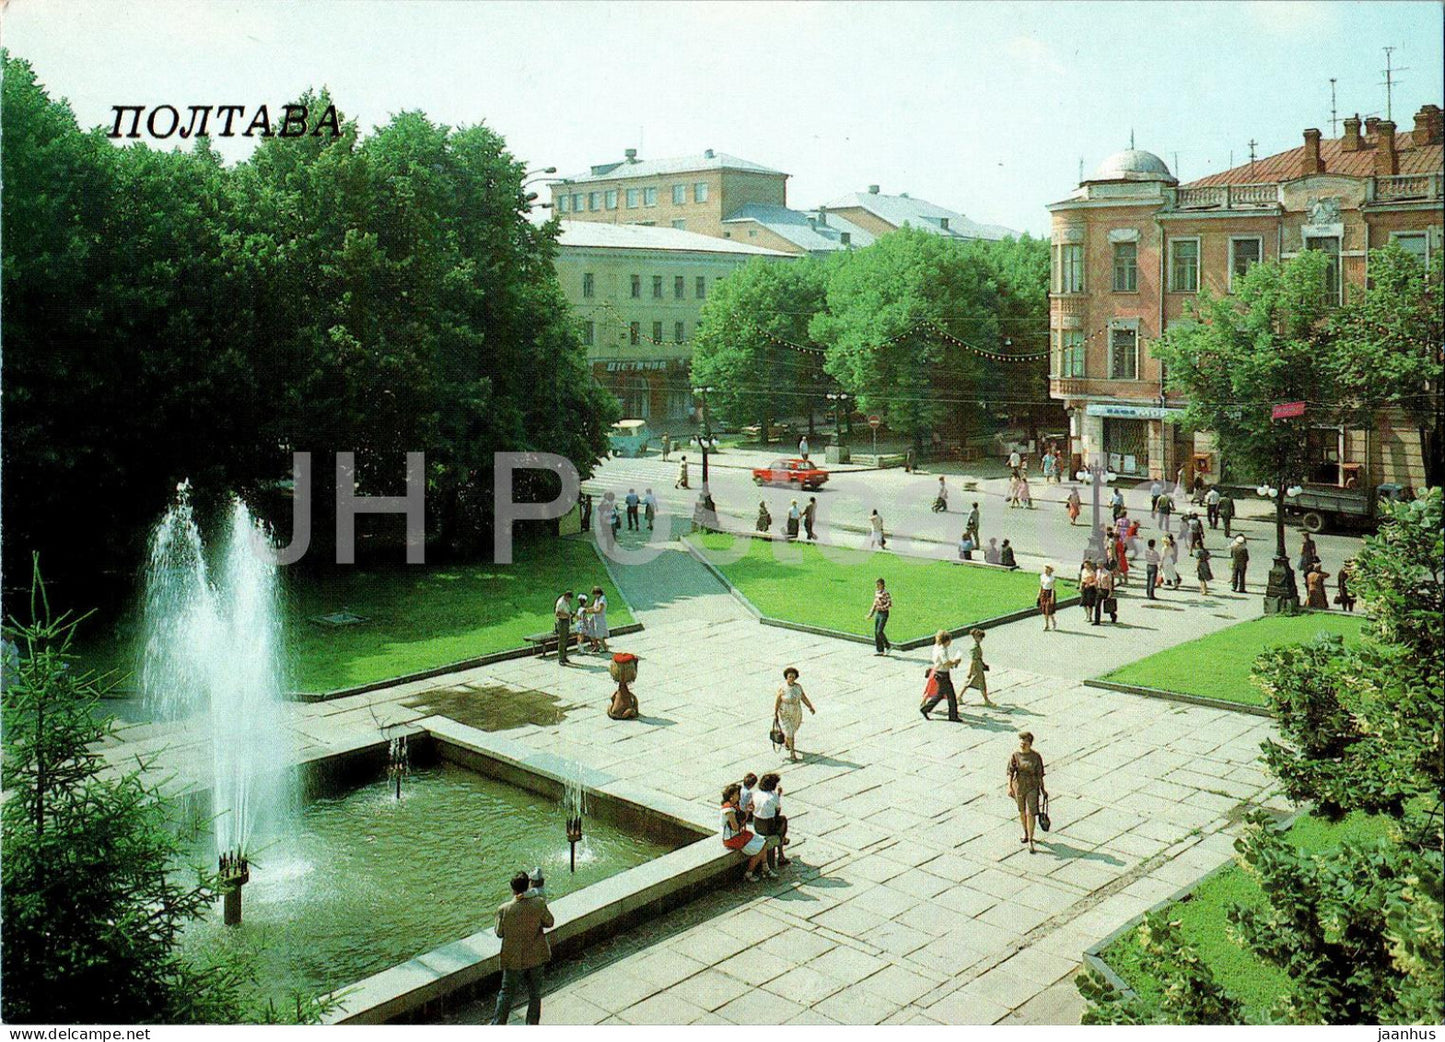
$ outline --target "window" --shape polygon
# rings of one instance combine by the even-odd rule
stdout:
[[[572,196],[572,208],[573,212],[582,212],[584,203],[584,197],[583,193],[574,193]]]
[[[605,203],[606,209],[612,210],[618,208],[618,199],[619,195],[618,190],[613,189],[605,191]]]
[[[674,330],[674,339],[676,343],[681,344],[685,342],[685,323],[680,321],[675,323]]]
[[[639,204],[640,194],[639,190],[634,188],[630,188],[626,190],[626,208],[637,208]]]
[[[1120,242],[1113,245],[1113,291],[1118,292],[1136,292],[1138,288],[1137,277],[1137,242]]]
[[[676,184],[672,186],[672,201],[674,205],[684,205],[686,202],[687,189],[685,184]]]
[[[1170,291],[1193,293],[1198,292],[1199,284],[1199,262],[1200,240],[1195,238],[1171,240],[1169,244],[1170,264]]]
[[[1395,232],[1391,234],[1390,241],[1399,245],[1402,250],[1412,257],[1424,267],[1428,267],[1429,261],[1429,246],[1428,237],[1425,232]]]
[[[582,331],[582,342],[584,346],[593,346],[595,342],[595,324],[592,320],[584,323]]]
[[[661,344],[663,335],[663,323],[660,321],[654,321],[652,327],[652,341],[657,344]]]
[[[656,187],[648,187],[644,189],[644,205],[650,207],[657,205],[658,197],[658,191]]]
[[[1110,329],[1109,348],[1109,378],[1115,380],[1136,380],[1138,376],[1138,328],[1116,326]]]
[[[632,298],[641,298],[641,276],[634,273],[631,277],[631,281],[630,285]]]
[[[949,230],[949,218],[943,217],[945,218],[940,218],[940,226],[942,230]]]
[[[845,247],[851,245],[851,232],[840,232],[840,244]]]
[[[695,295],[696,299],[705,299],[706,295],[706,281],[704,276],[697,276],[695,280]]]
[[[1084,334],[1082,330],[1062,330],[1060,360],[1058,375],[1063,378],[1081,378],[1085,376],[1085,351]]]
[[[564,194],[557,197],[557,208],[559,212],[564,213],[569,212],[569,207],[570,197]]]
[[[709,187],[707,182],[699,182],[694,184],[693,189],[693,197],[695,203],[705,203],[708,199],[708,195]]]
[[[640,322],[634,321],[629,323],[629,343],[634,346],[640,344]]]
[[[1230,288],[1232,292],[1234,280],[1243,276],[1249,268],[1262,260],[1262,239],[1258,237],[1236,237],[1230,239]]]
[[[680,275],[674,277],[674,298],[680,300],[685,298],[685,277]]]
[[[663,277],[660,275],[654,275],[652,278],[652,297],[655,299],[661,299],[663,296]]]
[[[685,219],[675,219],[671,221],[671,228],[678,230],[685,230],[686,223]]]
[[[1306,236],[1305,241],[1305,249],[1322,251],[1330,258],[1327,270],[1326,299],[1335,304],[1342,303],[1342,288],[1340,274],[1340,239],[1336,236]]]
[[[582,296],[585,298],[593,298],[595,290],[595,279],[593,273],[588,272],[583,274],[582,285]]]
[[[601,207],[602,196],[600,192],[594,191],[588,194],[588,211],[598,211]]]
[[[1082,244],[1067,244],[1060,248],[1061,277],[1060,286],[1060,293],[1075,294],[1084,292],[1084,253]]]

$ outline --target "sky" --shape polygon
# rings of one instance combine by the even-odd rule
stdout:
[[[878,183],[885,194],[907,192],[982,221],[1040,234],[1049,230],[1048,203],[1063,198],[1109,154],[1130,144],[1157,153],[1185,181],[1247,161],[1251,139],[1261,157],[1299,145],[1306,126],[1330,132],[1330,78],[1335,78],[1339,115],[1385,113],[1385,46],[1399,69],[1392,110],[1403,131],[1423,103],[1445,103],[1441,4],[1427,0],[1395,2],[879,3],[502,2],[207,0],[9,0],[0,11],[0,39],[13,55],[29,59],[52,96],[68,98],[82,126],[112,125],[112,105],[268,104],[274,113],[308,87],[328,86],[342,111],[367,130],[399,111],[418,109],[446,125],[489,124],[529,166],[576,174],[636,147],[643,158],[678,157],[714,148],[787,172],[789,205],[805,209]],[[215,141],[229,159],[242,159],[253,143],[241,138]]]

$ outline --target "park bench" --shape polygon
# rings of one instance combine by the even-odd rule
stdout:
[[[526,643],[537,647],[539,657],[545,657],[548,652],[557,650],[557,636],[554,630],[530,635],[523,638]],[[578,638],[575,633],[569,634],[568,643],[569,648],[578,645]]]

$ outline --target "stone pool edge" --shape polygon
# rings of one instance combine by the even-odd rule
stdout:
[[[581,771],[591,796],[624,808],[627,817],[662,818],[668,827],[698,835],[697,839],[672,852],[598,882],[549,903],[557,922],[549,936],[555,958],[578,951],[588,942],[619,932],[649,912],[678,905],[720,876],[739,869],[738,857],[718,844],[711,810],[585,767]],[[473,990],[500,972],[500,941],[494,934],[488,909],[484,929],[370,976],[332,994],[338,1003],[326,1024],[381,1024],[420,1011],[424,1006]],[[426,732],[439,747],[459,750],[464,763],[476,758],[495,763],[510,780],[517,772],[538,776],[551,784],[562,784],[567,763],[553,754],[537,752],[520,742],[464,725],[440,715],[414,722],[415,731]]]

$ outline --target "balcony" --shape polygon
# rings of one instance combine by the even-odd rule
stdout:
[[[1371,177],[1367,187],[1366,202],[1438,201],[1442,199],[1445,176],[1439,173]]]
[[[1279,205],[1279,186],[1272,182],[1263,183],[1176,188],[1168,190],[1170,210],[1230,210],[1271,208]]]

